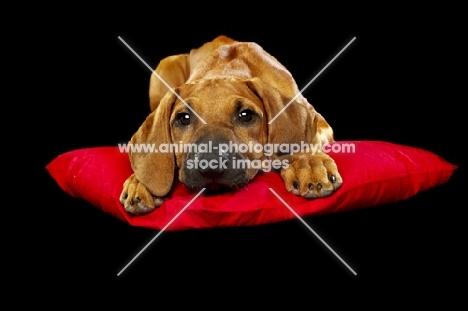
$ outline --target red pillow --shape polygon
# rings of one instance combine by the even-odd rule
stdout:
[[[256,225],[283,221],[295,217],[269,189],[270,187],[301,216],[307,216],[374,206],[394,202],[408,198],[419,192],[444,183],[449,179],[456,167],[438,156],[426,150],[384,142],[372,141],[335,142],[339,145],[354,143],[355,153],[328,153],[335,160],[344,181],[342,186],[329,197],[312,200],[302,198],[287,192],[279,174],[274,172],[261,172],[246,186],[236,191],[215,195],[200,195],[166,230],[179,230],[197,228]],[[118,147],[96,147],[71,151],[61,155],[48,164],[46,168],[62,189],[72,196],[84,199],[93,205],[132,225],[161,230],[197,193],[189,190],[184,184],[178,184],[171,195],[164,203],[149,214],[134,216],[127,213],[119,201],[123,183],[132,173],[127,153],[119,152]]]

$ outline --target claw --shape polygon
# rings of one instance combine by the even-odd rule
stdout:
[[[299,187],[299,182],[295,180],[294,182],[293,180],[293,187],[296,189],[300,188]]]

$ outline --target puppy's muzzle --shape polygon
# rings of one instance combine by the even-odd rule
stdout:
[[[238,152],[230,152],[231,150],[226,151],[221,146],[229,145],[229,140],[224,137],[215,137],[211,139],[207,136],[196,141],[197,150],[188,154],[184,162],[184,170],[185,180],[183,181],[188,187],[197,189],[206,187],[209,190],[216,190],[223,186],[230,188],[237,188],[246,184],[249,180],[246,176],[247,167],[242,165],[236,165],[241,161],[245,160],[245,156]]]

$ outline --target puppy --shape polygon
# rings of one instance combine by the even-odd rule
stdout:
[[[129,145],[152,144],[157,152],[141,152],[129,151],[130,162],[134,173],[124,182],[121,201],[127,212],[134,214],[146,213],[161,205],[177,180],[194,189],[206,188],[212,190],[223,188],[237,189],[245,185],[269,163],[279,170],[287,191],[306,198],[316,198],[328,196],[343,183],[334,160],[321,151],[322,146],[333,141],[333,130],[326,121],[300,93],[290,72],[256,43],[235,41],[225,36],[220,36],[189,53],[167,57],[160,62],[150,80],[149,92],[151,113],[130,140]],[[312,144],[317,152],[309,150],[292,150],[280,147]],[[251,146],[264,146],[275,147],[271,153]]]

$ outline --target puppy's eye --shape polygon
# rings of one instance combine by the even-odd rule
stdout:
[[[186,126],[190,124],[190,115],[188,113],[182,112],[180,113],[178,113],[176,117],[177,122],[179,125]]]
[[[245,123],[252,121],[254,114],[253,110],[247,109],[242,111],[239,114],[239,120]]]

